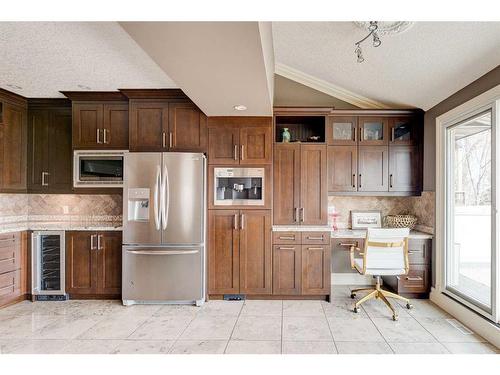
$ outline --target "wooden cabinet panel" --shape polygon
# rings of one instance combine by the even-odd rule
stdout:
[[[239,164],[239,128],[233,127],[218,126],[209,128],[208,133],[208,140],[209,144],[208,155],[208,164],[223,164],[230,165]]]
[[[0,274],[7,272],[15,271],[21,267],[21,250],[20,241],[15,237],[4,239],[0,238]]]
[[[419,173],[418,152],[416,146],[389,146],[389,191],[414,191],[418,190],[418,177]]]
[[[271,154],[272,152],[272,133],[270,127],[245,127],[240,130],[239,141],[240,139],[240,164],[264,164],[272,162]]]
[[[357,116],[331,116],[328,118],[327,131],[326,129],[327,135],[326,137],[328,145],[357,145]]]
[[[239,210],[209,210],[208,219],[208,230],[209,246],[208,250],[209,286],[209,293],[214,294],[239,293],[239,273],[240,269],[239,264],[239,228],[238,226]]]
[[[429,265],[410,265],[409,271],[407,275],[402,275],[397,277],[398,281],[398,292],[405,293],[428,293],[430,284],[430,269]]]
[[[415,121],[415,117],[407,116],[400,117],[395,117],[389,118],[389,127],[390,137],[389,144],[408,145],[412,145],[415,141],[417,131]]]
[[[327,150],[325,145],[301,145],[300,180],[300,199],[301,203],[300,222],[308,225],[327,224],[327,180]]]
[[[301,148],[299,144],[276,144],[274,150],[274,177],[273,190],[274,224],[298,224],[298,210],[300,206],[300,162]]]
[[[97,277],[97,287],[96,291],[98,294],[113,295],[121,295],[121,285],[122,279],[121,275],[122,267],[122,232],[101,232],[96,234],[100,237],[98,237],[97,264],[98,264]]]
[[[281,231],[277,232],[273,232],[272,235],[272,240],[273,244],[300,244],[301,242],[301,237],[300,232],[284,232]]]
[[[130,151],[167,151],[168,141],[168,112],[169,104],[163,101],[153,102],[144,102],[132,100],[129,107],[130,112],[129,115],[129,143]]]
[[[16,302],[24,298],[31,293],[31,277],[30,256],[28,250],[27,231],[0,234],[0,307],[6,305]]]
[[[44,189],[48,188],[42,184],[46,178],[42,173],[48,173],[49,159],[49,136],[50,114],[49,110],[29,110],[29,123],[28,127],[29,143],[28,153],[29,157],[28,190],[33,191],[40,191]],[[70,149],[71,147],[71,135],[70,137]]]
[[[101,146],[103,134],[101,133],[101,129],[103,121],[103,105],[98,103],[73,102],[73,148],[86,148],[91,149],[100,148]]]
[[[300,245],[275,245],[273,248],[273,294],[278,295],[297,295],[301,294],[301,275],[302,271],[301,262],[302,258]]]
[[[48,136],[48,175],[46,181],[49,192],[60,193],[68,193],[72,191],[73,182],[72,175],[72,147],[71,138],[72,127],[71,112],[69,108],[67,109],[55,110],[50,112],[50,122]]]
[[[269,210],[246,210],[240,212],[240,293],[247,294],[272,294],[272,274],[271,231],[271,215]]]
[[[388,117],[367,117],[363,116],[358,118],[359,129],[358,140],[359,144],[366,145],[387,145],[389,140],[388,131]]]
[[[329,246],[307,245],[302,245],[302,285],[301,289],[303,295],[329,295],[331,287],[330,258],[330,250]]]
[[[328,146],[328,191],[357,191],[356,181],[357,179],[357,158],[358,150],[357,146]]]
[[[129,107],[128,103],[108,103],[103,105],[103,122],[102,126],[103,130],[102,135],[102,141],[106,148],[127,150],[129,147]]]
[[[301,243],[304,244],[311,245],[315,244],[324,245],[328,245],[330,242],[330,232],[301,232]]]
[[[410,265],[423,264],[430,264],[431,260],[432,252],[432,240],[425,239],[419,240],[421,239],[409,239],[408,249],[409,257],[408,255]]]
[[[3,118],[0,124],[0,191],[7,192],[25,192],[27,188],[27,113],[26,108],[4,102],[3,105]]]
[[[377,192],[388,191],[388,146],[360,146],[358,152],[358,191],[373,192]]]
[[[95,235],[95,232],[74,231],[66,231],[66,252],[65,256],[66,270],[66,292],[69,294],[95,294],[96,288],[97,254],[95,249],[92,248],[96,246],[95,241],[92,245],[92,235]]]
[[[169,144],[169,151],[179,151],[202,152],[206,151],[207,145],[207,118],[193,103],[169,103],[169,132],[168,136]]]
[[[21,295],[21,270],[16,270],[6,273],[0,274],[0,306],[7,304],[14,300]]]

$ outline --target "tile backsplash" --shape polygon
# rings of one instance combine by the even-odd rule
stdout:
[[[329,207],[334,206],[338,215],[337,223],[339,228],[350,228],[350,210],[380,210],[383,217],[392,214],[411,214],[417,216],[418,219],[417,228],[426,232],[433,233],[435,212],[435,192],[426,191],[422,193],[422,196],[414,197],[389,197],[333,196],[328,196],[328,203]]]

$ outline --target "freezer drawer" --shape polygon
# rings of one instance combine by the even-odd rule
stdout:
[[[151,247],[123,246],[122,251],[123,270],[122,289],[122,298],[125,305],[136,302],[171,302],[200,303],[204,301],[204,247]]]

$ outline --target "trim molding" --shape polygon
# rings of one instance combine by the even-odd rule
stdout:
[[[275,74],[282,76],[334,97],[363,109],[387,109],[390,107],[385,104],[365,97],[340,87],[328,82],[281,63],[275,63]]]

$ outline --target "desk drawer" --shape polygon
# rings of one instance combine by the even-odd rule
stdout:
[[[272,234],[272,238],[273,244],[284,244],[282,245],[291,244],[300,244],[301,242],[300,232],[288,232],[281,231],[277,232],[273,232]]]
[[[430,264],[431,258],[432,244],[432,240],[422,240],[410,239],[408,244],[409,264]]]
[[[402,275],[397,277],[398,281],[398,292],[407,293],[424,293],[428,292],[429,287],[430,273],[430,267],[427,265],[411,265],[408,275]]]
[[[328,245],[330,242],[330,232],[301,232],[301,242],[302,244],[321,245]]]

